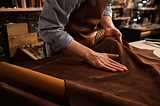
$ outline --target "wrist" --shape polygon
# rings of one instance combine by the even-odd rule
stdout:
[[[69,46],[63,50],[65,52],[79,58],[85,61],[89,61],[91,57],[91,55],[95,54],[93,53],[95,52],[91,49],[81,44],[74,40],[69,44]]]
[[[93,57],[95,57],[96,52],[92,50],[91,50],[87,52],[86,52],[85,56],[84,61],[88,62],[88,61],[92,60]]]

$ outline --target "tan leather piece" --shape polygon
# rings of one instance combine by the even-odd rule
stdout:
[[[53,102],[55,97],[59,99],[62,102],[65,96],[65,83],[63,79],[61,79],[54,77],[41,73],[34,71],[33,70],[18,66],[8,63],[4,62],[0,62],[0,81],[2,81],[8,84],[23,90],[36,95],[41,96],[46,99],[53,100]]]

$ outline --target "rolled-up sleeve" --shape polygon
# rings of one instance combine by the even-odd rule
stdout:
[[[65,30],[65,27],[64,27],[67,23],[69,19],[70,14],[73,10],[76,3],[75,2],[76,0],[45,0],[43,7],[42,12],[39,18],[38,27],[38,33],[41,38],[48,44],[49,44],[53,51],[57,52],[58,51],[61,49],[66,48],[70,43],[73,39]],[[68,4],[70,5],[65,5]],[[72,2],[74,1],[74,3]]]
[[[111,6],[113,2],[113,0],[110,0],[110,1],[107,6],[105,10],[103,15],[109,15],[112,19],[112,10]]]

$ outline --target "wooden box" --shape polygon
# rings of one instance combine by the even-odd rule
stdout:
[[[27,34],[28,32],[28,27],[27,23],[16,23],[14,24],[7,24],[7,32],[8,36],[13,35]]]
[[[10,52],[10,57],[13,57],[18,47],[19,47],[23,45],[31,44],[36,43],[38,42],[37,37],[37,33],[30,33],[26,34],[16,35],[8,36],[8,40]]]

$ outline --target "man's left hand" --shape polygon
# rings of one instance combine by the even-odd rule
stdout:
[[[107,28],[106,27],[104,36],[109,36],[116,37],[118,41],[122,44],[122,38],[121,40],[122,36],[122,35],[120,31],[116,28]]]

